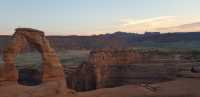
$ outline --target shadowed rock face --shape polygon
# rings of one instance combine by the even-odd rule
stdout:
[[[78,69],[73,72],[67,74],[66,79],[68,88],[73,89],[77,91],[87,91],[96,89],[96,80],[95,69],[94,65],[86,63],[82,63],[84,64],[80,65],[80,67],[76,68]]]
[[[18,83],[24,85],[29,86],[33,86],[40,85],[42,83],[41,78],[42,76],[40,75],[42,75],[40,70],[33,69],[29,69],[25,68],[27,69],[20,69],[19,72],[19,76]]]
[[[187,72],[190,74],[191,73],[190,69],[192,65],[193,64],[199,60],[192,59],[187,57],[193,56],[192,54],[188,53],[167,52],[157,51],[139,51],[128,49],[119,50],[109,49],[102,49],[100,50],[95,50],[90,52],[89,61],[89,63],[94,65],[95,69],[96,83],[96,87],[99,88],[118,86],[129,84],[133,84],[138,83],[135,79],[143,79],[139,82],[149,83],[159,81],[170,80],[176,78],[176,75],[186,76]],[[198,67],[193,67],[192,71],[195,72],[199,72],[200,70]],[[194,74],[193,74],[190,76],[199,76]],[[186,74],[182,73],[185,72]],[[185,66],[187,67],[182,67]]]
[[[2,74],[1,80],[12,81],[17,81],[18,79],[18,73],[16,69],[15,63],[15,59],[18,53],[20,53],[24,47],[26,47],[27,44],[30,44],[40,52],[42,57],[43,63],[42,70],[43,74],[42,79],[43,81],[50,80],[55,80],[64,79],[64,74],[62,65],[61,65],[57,56],[54,50],[54,49],[51,48],[49,42],[45,37],[44,32],[37,30],[29,28],[17,28],[12,38],[12,40],[4,50],[3,60],[4,62]]]

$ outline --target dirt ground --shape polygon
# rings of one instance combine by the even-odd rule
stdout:
[[[181,78],[183,79],[179,79],[172,81],[155,84],[143,85],[128,85],[119,87],[111,88],[106,88],[85,92],[75,92],[75,91],[63,88],[64,85],[57,84],[59,83],[57,82],[49,82],[36,86],[23,86],[13,82],[1,82],[0,85],[0,97],[200,97],[200,91],[199,93],[200,87],[200,79],[196,78]]]

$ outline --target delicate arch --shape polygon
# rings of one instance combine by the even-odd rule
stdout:
[[[42,59],[43,60],[42,67],[43,75],[42,79],[43,81],[47,80],[62,79],[64,78],[64,70],[53,48],[51,48],[49,42],[45,37],[44,32],[35,29],[27,28],[17,28],[15,31],[15,33],[12,38],[12,40],[8,46],[4,49],[3,56],[4,65],[3,70],[4,70],[3,79],[9,81],[17,81],[18,79],[18,73],[16,69],[15,63],[15,59],[16,57],[27,44],[31,44],[35,48],[41,53]]]

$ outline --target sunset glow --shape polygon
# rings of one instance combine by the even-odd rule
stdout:
[[[0,21],[0,33],[5,35],[13,33],[13,29],[17,27],[28,27],[40,29],[46,31],[48,35],[89,35],[96,34],[111,33],[117,31],[124,31],[142,33],[146,31],[156,31],[167,32],[184,31],[200,31],[200,28],[197,28],[197,25],[200,20],[200,13],[198,12],[200,1],[198,0],[142,0],[41,0],[2,0],[0,3],[0,10],[1,14]],[[185,26],[180,28],[177,26],[181,26],[185,24],[195,24],[195,26],[189,25],[190,29]]]

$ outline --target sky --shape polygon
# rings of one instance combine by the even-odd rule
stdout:
[[[7,35],[14,33],[14,29],[18,27],[25,27],[38,29],[46,32],[47,35],[89,35],[98,34],[111,33],[117,31],[122,31],[142,33],[146,31],[161,31],[165,32],[170,31],[178,31],[182,29],[175,28],[185,24],[196,24],[200,23],[200,0],[0,0],[0,34]],[[190,26],[189,28],[185,29],[185,31],[193,31],[194,29]],[[200,30],[196,26],[195,31]]]

